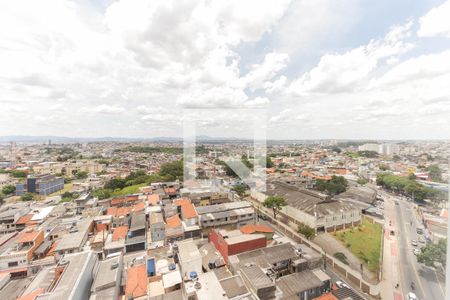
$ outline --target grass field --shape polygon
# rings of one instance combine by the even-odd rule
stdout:
[[[137,193],[139,192],[139,188],[142,187],[149,185],[147,184],[143,183],[145,184],[141,184],[129,186],[124,188],[120,190],[117,190],[112,193],[112,196],[120,196]]]
[[[378,270],[380,257],[382,232],[382,226],[377,223],[371,223],[364,219],[358,227],[351,229],[343,230],[336,232],[335,237],[340,241],[357,257],[365,263],[370,271],[375,272]]]
[[[66,192],[71,190],[73,188],[73,184],[71,183],[67,183],[69,184],[64,184],[64,186],[63,190],[59,191],[56,192],[49,195],[50,196],[54,196],[61,195]]]

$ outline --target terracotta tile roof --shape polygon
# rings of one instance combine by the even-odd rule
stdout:
[[[128,226],[119,226],[121,227],[116,227],[113,232],[112,239],[112,241],[121,240],[121,239],[125,239],[126,236],[128,231]]]
[[[148,195],[147,198],[147,202],[152,205],[158,205],[158,203],[160,200],[160,195],[158,194],[151,194],[153,195]]]
[[[122,208],[118,208],[116,215],[116,217],[125,216],[129,215],[131,213],[132,209],[131,207],[120,207]]]
[[[135,298],[147,295],[147,279],[146,268],[145,264],[129,268],[128,267],[127,278],[126,289],[125,293],[127,297],[132,295],[134,299]]]
[[[176,228],[181,226],[181,221],[178,215],[174,215],[166,219],[166,226],[172,228]]]
[[[140,198],[139,197],[138,195],[129,195],[125,197],[125,201],[127,202],[131,202],[136,201]]]
[[[36,231],[26,232],[22,231],[19,235],[19,236],[16,242],[16,243],[20,244],[19,243],[33,242],[40,233],[40,231]]]
[[[145,208],[145,204],[144,202],[140,202],[136,204],[133,207],[133,211],[137,212],[138,211],[144,210]]]
[[[174,194],[176,193],[176,189],[173,187],[166,187],[168,188],[164,188],[164,192],[167,194]]]
[[[245,234],[251,234],[256,232],[269,233],[273,233],[274,231],[273,229],[268,226],[262,225],[249,224],[240,228],[240,231]]]
[[[125,202],[125,198],[113,198],[111,201],[111,206],[115,206],[119,204],[121,204]]]
[[[27,214],[21,217],[16,221],[16,225],[21,225],[25,224],[30,221],[33,216],[33,214]]]
[[[109,207],[107,210],[106,215],[116,216],[117,212],[117,209],[119,208],[115,207]]]
[[[45,289],[43,288],[39,288],[26,295],[22,296],[19,298],[16,299],[18,300],[33,300],[38,296],[44,293],[45,291]]]
[[[189,199],[183,198],[182,198],[174,201],[175,205],[180,206],[181,206],[182,216],[187,219],[197,217],[197,213],[194,206]]]
[[[104,230],[108,230],[108,224],[106,224],[98,223],[97,225],[96,223],[96,228],[97,232],[103,231]]]
[[[59,240],[58,240],[54,242],[49,250],[47,254],[47,256],[53,256],[55,252],[55,250],[59,243]]]
[[[327,293],[320,296],[316,298],[313,299],[315,300],[340,300],[336,297],[330,292],[331,293]]]

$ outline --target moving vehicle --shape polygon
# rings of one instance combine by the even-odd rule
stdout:
[[[416,240],[412,240],[411,243],[412,246],[417,247],[418,245],[417,241]]]
[[[342,288],[347,287],[345,288],[350,288],[347,284],[342,281],[336,281],[335,283],[338,288]]]

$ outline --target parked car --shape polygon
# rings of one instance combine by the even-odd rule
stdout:
[[[423,233],[423,229],[421,228],[417,228],[416,230],[417,234],[422,235]]]
[[[422,251],[418,248],[414,248],[413,253],[416,255],[420,254],[421,252]]]
[[[418,300],[418,298],[413,292],[409,292],[407,295],[406,299],[409,300]]]
[[[418,245],[417,241],[416,240],[412,240],[411,242],[412,246],[417,247]]]
[[[335,283],[338,288],[345,288],[343,287],[347,288],[350,288],[345,282],[341,281],[336,281]]]
[[[425,244],[426,242],[423,236],[420,236],[418,240],[419,240],[420,243]]]

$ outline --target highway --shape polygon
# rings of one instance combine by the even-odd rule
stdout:
[[[412,239],[418,241],[419,236],[416,232],[417,227],[423,228],[412,203],[395,196],[383,193],[383,198],[385,199],[386,221],[391,223],[396,232],[395,237],[397,240],[397,246],[394,255],[398,255],[397,266],[400,281],[398,290],[404,295],[411,291],[415,293],[421,300],[438,300],[445,299],[444,292],[445,284],[442,280],[438,280],[437,275],[433,269],[417,262],[416,257],[413,252],[414,247],[411,244]],[[411,287],[413,281],[415,286],[414,291]],[[419,244],[419,246],[424,246],[424,244]]]

